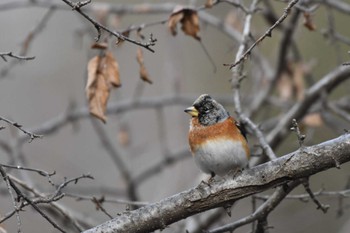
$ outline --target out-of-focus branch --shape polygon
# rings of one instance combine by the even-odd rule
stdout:
[[[129,100],[119,101],[114,103],[110,103],[107,108],[107,114],[118,114],[129,111],[133,111],[143,109],[154,109],[163,107],[176,106],[187,106],[192,104],[195,97],[193,96],[181,96],[178,95],[174,96],[168,96],[144,98],[136,100]],[[73,122],[77,120],[86,118],[90,117],[89,109],[86,107],[81,107],[73,110],[69,110],[41,124],[40,125],[30,129],[28,131],[38,134],[46,135],[51,134],[57,131],[67,124]],[[228,97],[218,96],[220,97],[215,98],[221,103],[225,105],[232,104],[232,100]],[[20,136],[19,139],[22,144],[26,139],[26,137]]]
[[[26,57],[31,45],[34,40],[42,31],[45,27],[49,20],[53,14],[55,9],[54,7],[49,7],[49,9],[35,26],[28,34],[21,44],[21,48],[18,56],[22,57]],[[12,60],[6,67],[2,69],[0,73],[0,77],[5,77],[13,67],[15,67],[22,60]],[[1,9],[1,3],[0,5],[0,11]]]
[[[350,161],[350,133],[334,139],[314,146],[307,147],[308,154],[299,150],[269,162],[244,171],[233,179],[227,179],[207,185],[202,184],[195,188],[183,192],[167,198],[161,201],[124,214],[89,230],[84,233],[105,233],[121,231],[122,232],[148,232],[163,228],[170,224],[200,212],[220,206],[259,192],[284,184],[291,180],[297,180],[301,178],[310,176],[335,166],[334,158],[341,164]]]
[[[133,179],[133,184],[134,182],[136,186],[142,183],[147,180],[151,177],[157,174],[168,166],[172,164],[177,163],[176,162],[186,158],[191,158],[190,153],[188,148],[187,147],[183,149],[176,153],[170,153],[167,155],[165,155],[162,161],[158,163],[144,171]]]
[[[313,192],[313,196],[318,197],[322,197],[322,196],[326,197],[335,198],[350,198],[350,189],[348,189],[337,191],[324,191],[323,189],[315,192]],[[295,200],[300,200],[303,202],[305,202],[309,200],[310,199],[310,195],[309,193],[307,194],[302,194],[288,195],[284,198],[286,199]],[[255,198],[263,200],[267,200],[269,197],[269,195],[256,195],[256,197]]]
[[[293,35],[297,26],[297,22],[300,14],[300,10],[295,10],[290,18],[291,18],[287,25],[282,29],[284,29],[278,51],[277,65],[275,69],[271,78],[269,78],[268,82],[265,88],[262,88],[256,95],[248,110],[248,116],[254,115],[260,108],[266,99],[271,93],[277,81],[281,75],[284,70],[286,69],[288,52],[293,43]]]
[[[336,105],[336,104],[328,102],[326,104],[326,108],[329,108],[332,112],[341,117],[345,120],[350,123],[350,114],[346,111]]]
[[[131,177],[132,174],[125,163],[122,159],[122,157],[127,157],[125,156],[121,156],[121,151],[115,147],[113,145],[106,133],[100,124],[98,123],[101,123],[94,120],[96,119],[91,119],[92,124],[100,140],[103,145],[103,147],[109,154],[118,170],[121,174],[128,188],[127,189],[127,194],[131,201],[138,201],[135,184],[132,182]]]
[[[340,66],[328,74],[323,78],[311,87],[305,92],[305,98],[301,101],[297,103],[281,118],[276,126],[267,136],[267,140],[272,147],[278,146],[279,142],[283,140],[288,132],[292,119],[300,120],[304,116],[305,116],[311,106],[317,102],[316,100],[321,96],[323,92],[329,93],[342,82],[350,78],[350,67]]]
[[[322,3],[342,13],[346,14],[350,14],[350,4],[349,4],[345,2],[340,0],[336,1],[332,0],[319,0],[318,2]]]

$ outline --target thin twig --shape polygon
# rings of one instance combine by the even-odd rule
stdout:
[[[35,134],[28,131],[22,128],[24,127],[18,123],[14,121],[12,121],[8,119],[1,116],[0,117],[0,121],[4,121],[9,124],[15,127],[30,137],[29,143],[33,141],[33,140],[37,138],[41,138],[44,136],[36,134]]]
[[[156,40],[151,38],[150,38],[149,42],[145,43],[141,43],[123,35],[122,33],[115,31],[114,31],[103,25],[99,23],[81,10],[80,8],[85,5],[88,4],[78,4],[68,0],[61,0],[65,3],[70,6],[73,10],[77,12],[81,15],[91,23],[93,24],[97,31],[97,37],[94,39],[97,41],[100,39],[101,35],[101,30],[103,30],[113,35],[119,39],[125,41],[127,41],[134,44],[142,47],[152,52],[155,52],[151,47],[155,45]]]
[[[118,204],[129,205],[140,206],[144,206],[149,204],[149,202],[137,201],[132,201],[115,198],[107,198],[103,197],[103,202],[108,203]],[[88,201],[94,200],[92,199],[97,197],[92,196],[85,196],[78,194],[74,194],[65,192],[65,197],[69,197],[74,198],[78,201],[85,200],[90,200]],[[97,198],[97,200],[101,199],[102,198]]]
[[[69,183],[73,183],[75,184],[81,179],[86,179],[84,178],[93,179],[95,178],[89,174],[83,174],[83,175],[73,178],[69,179],[65,179],[65,181],[59,185],[56,189],[56,190],[51,196],[51,198],[55,197],[61,194],[62,189],[66,187]]]
[[[326,107],[330,109],[332,112],[341,117],[345,120],[350,123],[350,114],[346,113],[348,112],[338,107],[336,104],[327,102],[326,105]]]
[[[96,210],[100,210],[111,219],[113,219],[113,216],[107,212],[107,211],[103,206],[104,198],[96,199],[98,198],[94,197],[90,200],[95,204],[96,208]]]
[[[7,168],[23,170],[35,172],[42,176],[47,177],[50,184],[54,184],[53,183],[51,179],[51,175],[52,176],[56,174],[56,171],[50,172],[52,173],[42,170],[33,168],[18,166],[20,165],[15,166],[11,165],[0,164],[0,166],[6,167]]]
[[[21,48],[18,56],[25,57],[27,54],[34,39],[42,32],[55,10],[55,6],[50,6],[49,9],[40,20],[34,27],[27,35],[23,41],[21,43]],[[0,73],[0,77],[4,77],[8,74],[10,70],[18,64],[19,64],[20,60],[11,60],[6,67],[2,69]]]
[[[303,148],[304,146],[304,144],[303,144],[306,137],[304,134],[302,134],[300,130],[297,122],[296,119],[293,119],[292,122],[292,127],[290,129],[295,132],[296,132],[300,148]]]
[[[14,58],[20,60],[31,60],[35,59],[35,56],[30,56],[32,57],[26,56],[17,55],[11,52],[0,52],[0,56],[6,63],[7,61],[6,56]]]
[[[317,208],[318,209],[320,209],[324,212],[322,213],[326,213],[330,206],[328,205],[324,205],[319,202],[312,191],[311,190],[309,185],[309,181],[307,177],[306,179],[303,179],[302,183],[306,191],[310,196],[310,197],[315,204],[316,204]]]
[[[19,200],[23,199],[24,200],[28,203],[44,218],[55,228],[59,230],[59,231],[63,233],[67,232],[57,224],[40,209],[32,200],[22,193],[18,187],[12,182],[12,180],[7,178],[8,182],[11,187],[16,193],[18,197],[17,199]],[[7,177],[8,177],[2,166],[0,166],[0,172],[4,179]],[[17,208],[16,205],[15,208]]]
[[[332,197],[337,198],[350,198],[350,189],[346,189],[337,191],[324,191],[324,189],[322,189],[316,192],[313,192],[313,196],[316,197],[320,197],[324,196],[332,198]],[[294,200],[298,199],[304,202],[309,200],[310,199],[310,195],[308,192],[307,194],[303,194],[287,195],[285,198],[285,199]],[[255,195],[255,198],[258,199],[263,200],[267,200],[270,196],[271,195]]]
[[[62,205],[56,202],[58,200],[64,197],[65,195],[61,193],[62,188],[72,182],[75,182],[80,179],[85,178],[91,178],[85,175],[72,179],[66,180],[59,186],[54,194],[45,194],[30,186],[25,182],[11,175],[8,175],[9,179],[14,183],[17,184],[35,196],[31,202],[22,201],[18,207],[18,210],[22,210],[25,207],[32,204],[39,204],[43,203],[50,204],[49,206],[43,206],[49,209],[54,210],[61,214],[66,221],[68,218],[75,228],[80,232],[84,229],[79,223],[80,222],[85,223],[86,226],[91,225],[89,226],[96,225],[96,223],[88,224],[86,218],[76,216],[73,212]],[[7,213],[4,217],[0,219],[0,223],[4,222],[11,217],[16,213],[16,209],[11,212]]]
[[[6,184],[8,192],[10,195],[14,209],[14,214],[16,214],[16,219],[17,223],[18,233],[22,232],[21,231],[21,219],[19,214],[19,210],[16,199],[12,191],[10,180],[8,176],[3,168],[3,165],[0,165],[0,172]]]
[[[255,123],[246,116],[243,112],[241,107],[240,92],[240,83],[243,79],[243,63],[241,63],[232,70],[232,77],[231,82],[233,87],[234,95],[234,102],[235,110],[241,123],[242,124],[248,126],[258,139],[261,146],[263,150],[270,160],[277,158],[273,151],[266,141],[265,137],[259,128],[255,124]],[[242,42],[238,49],[236,56],[236,61],[238,61],[242,55],[248,44],[249,37],[251,33],[250,26],[251,28],[252,13],[246,15],[244,26],[242,38]],[[249,12],[254,12],[256,7],[257,7],[258,1],[253,1],[250,7]]]
[[[285,9],[283,14],[267,31],[260,37],[244,52],[240,58],[233,63],[231,64],[224,64],[225,66],[229,66],[230,70],[231,69],[241,63],[249,57],[253,49],[267,37],[271,37],[272,35],[272,31],[280,24],[286,19],[290,12],[292,8],[299,0],[291,0],[288,5]]]

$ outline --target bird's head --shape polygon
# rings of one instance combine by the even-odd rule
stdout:
[[[191,107],[185,109],[185,112],[189,114],[193,117],[198,117],[198,120],[200,124],[205,126],[212,125],[216,123],[220,122],[228,118],[229,114],[221,104],[214,100],[211,96],[207,94],[203,94],[197,98]]]

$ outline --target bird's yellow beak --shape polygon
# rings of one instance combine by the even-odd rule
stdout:
[[[198,117],[198,113],[199,115],[198,111],[195,107],[191,106],[191,107],[185,109],[184,111],[193,117]]]

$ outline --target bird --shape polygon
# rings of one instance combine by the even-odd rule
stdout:
[[[212,175],[209,181],[217,175],[223,177],[229,174],[236,174],[248,165],[250,153],[245,131],[238,121],[233,118],[225,108],[208,94],[201,94],[194,102],[192,106],[183,110],[191,116],[188,138],[190,149],[194,158],[195,162],[202,172]]]

